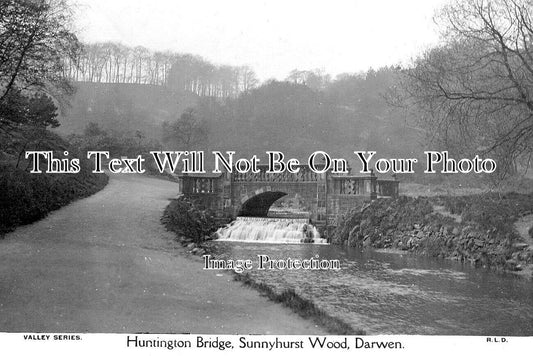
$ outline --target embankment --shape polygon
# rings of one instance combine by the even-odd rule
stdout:
[[[80,159],[80,172],[76,174],[29,174],[28,160],[16,165],[17,161],[7,154],[0,162],[0,236],[14,229],[18,226],[31,223],[43,218],[50,212],[68,204],[75,200],[92,195],[107,185],[108,177],[104,174],[93,174],[87,161]],[[63,157],[63,151],[70,150],[67,143],[56,135],[48,133],[40,150],[49,150],[55,152],[59,157]],[[44,168],[47,162],[42,161]],[[73,154],[72,157],[82,157]]]
[[[519,271],[533,264],[533,249],[522,239],[512,225],[521,217],[533,213],[533,195],[510,193],[502,195],[495,193],[486,194],[460,197],[401,197],[395,200],[382,199],[375,201],[364,210],[353,210],[342,217],[333,237],[333,243],[356,247],[391,248],[437,257],[448,258],[481,266],[514,271]]]

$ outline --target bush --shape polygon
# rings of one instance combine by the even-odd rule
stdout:
[[[191,201],[183,196],[171,202],[166,208],[162,220],[168,230],[172,231],[182,236],[192,239],[193,242],[198,243],[203,242],[206,236],[208,236],[217,230],[219,225],[213,215],[207,210],[203,210],[199,208]]]
[[[518,219],[523,215],[533,212],[533,194],[528,194],[508,193],[501,195],[497,193],[488,193],[486,194],[458,197],[440,197],[438,198],[451,213],[458,214],[462,216],[463,221],[476,223],[483,229],[497,231],[501,233],[509,233],[513,231],[512,223]]]

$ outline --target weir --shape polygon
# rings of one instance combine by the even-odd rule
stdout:
[[[262,217],[237,217],[234,221],[224,227],[219,229],[216,233],[220,241],[240,241],[262,243],[308,243],[325,244],[326,240],[320,237],[318,230],[314,226],[310,224],[308,219],[260,218]]]

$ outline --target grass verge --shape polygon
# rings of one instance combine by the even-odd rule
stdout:
[[[310,319],[330,333],[340,335],[366,335],[365,331],[361,329],[355,329],[347,323],[336,317],[331,316],[317,306],[311,301],[301,297],[296,293],[294,289],[287,289],[278,294],[272,287],[264,283],[255,281],[247,274],[235,274],[234,279],[241,282],[245,285],[257,290],[264,296],[273,301],[291,309],[300,316],[306,319]]]

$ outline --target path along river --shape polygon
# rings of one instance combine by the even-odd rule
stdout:
[[[170,198],[176,197],[179,188],[176,183],[134,175],[112,175],[108,186],[93,196],[74,202],[33,224],[20,227],[0,241],[0,332],[103,332],[212,333],[311,334],[324,332],[312,322],[302,319],[289,310],[262,297],[256,291],[243,287],[227,274],[203,270],[201,262],[184,256],[171,234],[160,224],[160,218]]]

